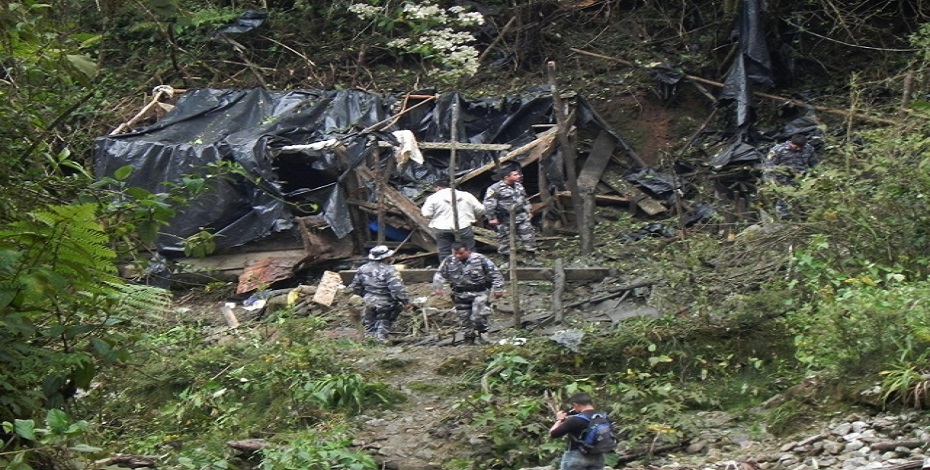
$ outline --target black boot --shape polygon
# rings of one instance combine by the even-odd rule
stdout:
[[[526,264],[530,266],[539,266],[540,264],[537,260],[536,258],[535,251],[528,251],[525,256],[526,260]]]

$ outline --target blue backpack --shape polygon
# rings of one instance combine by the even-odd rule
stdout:
[[[584,455],[594,455],[605,454],[614,450],[618,442],[614,426],[605,413],[596,413],[591,418],[583,414],[572,415],[575,417],[581,418],[589,422],[588,426],[581,434],[579,439],[574,439],[580,444],[579,449]]]

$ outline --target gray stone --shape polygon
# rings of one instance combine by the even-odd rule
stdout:
[[[849,423],[843,423],[836,427],[831,430],[832,433],[839,436],[843,436],[849,433],[852,429],[852,425]]]
[[[781,446],[779,449],[782,452],[788,452],[795,448],[796,444],[797,446],[797,441],[791,441]]]
[[[866,459],[857,457],[846,460],[843,464],[842,469],[845,470],[858,470],[864,467],[869,463]]]
[[[869,428],[869,426],[866,422],[862,421],[856,421],[852,423],[851,424],[852,430],[855,432],[862,432],[867,429]]]
[[[690,454],[694,454],[701,453],[707,447],[708,443],[702,440],[697,441],[692,443],[686,448],[686,452]]]
[[[843,451],[848,453],[856,451],[864,447],[866,445],[861,441],[855,440],[846,444]]]
[[[843,443],[835,441],[828,441],[824,443],[824,451],[829,454],[833,455],[837,455],[843,452],[845,446]]]

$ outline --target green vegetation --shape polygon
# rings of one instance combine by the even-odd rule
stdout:
[[[155,236],[183,204],[210,184],[210,179],[194,176],[158,194],[127,186],[128,167],[95,182],[89,161],[94,137],[108,133],[138,109],[140,91],[161,83],[181,87],[360,87],[389,91],[458,84],[467,92],[520,89],[541,82],[544,61],[558,57],[565,85],[604,102],[605,117],[628,123],[637,119],[652,88],[642,69],[569,58],[569,48],[588,47],[644,65],[661,59],[686,73],[717,77],[731,49],[728,37],[737,2],[533,2],[532,8],[491,0],[481,23],[447,1],[412,8],[399,1],[272,2],[267,24],[248,35],[220,37],[212,33],[242,12],[225,2],[177,0],[83,2],[20,0],[0,5],[0,196],[0,466],[15,469],[59,467],[55,463],[91,461],[123,451],[153,456],[162,468],[375,469],[378,463],[352,443],[360,418],[405,406],[407,397],[383,383],[384,375],[409,373],[417,364],[382,358],[377,376],[350,361],[365,346],[321,336],[325,318],[299,318],[286,311],[233,334],[214,332],[198,318],[172,318],[169,292],[128,282],[117,274],[118,264],[144,269]],[[452,384],[412,381],[409,391],[458,397],[451,419],[485,439],[489,452],[473,456],[447,455],[446,467],[506,469],[552,462],[562,445],[547,438],[549,417],[571,392],[590,391],[618,423],[629,447],[648,450],[694,436],[694,411],[727,410],[783,433],[813,411],[854,406],[846,397],[880,382],[877,407],[925,409],[930,403],[930,321],[924,301],[930,294],[930,216],[925,208],[930,197],[930,102],[926,98],[930,25],[916,23],[929,16],[922,2],[899,2],[908,12],[856,2],[771,2],[771,17],[805,25],[791,45],[805,89],[817,89],[822,105],[888,119],[903,113],[900,124],[826,116],[822,167],[796,187],[764,188],[755,210],[774,196],[789,201],[800,215],[796,220],[759,227],[727,226],[725,232],[692,230],[676,239],[620,243],[616,236],[640,225],[627,214],[605,214],[596,231],[599,245],[591,262],[616,267],[630,279],[647,276],[656,282],[649,302],[664,315],[656,319],[637,318],[607,330],[589,327],[577,353],[542,340],[525,347],[492,346],[483,353],[448,359],[439,370]],[[268,445],[255,455],[232,455],[225,443],[239,439],[261,439]],[[682,115],[672,126],[671,144],[688,136],[705,116]],[[455,41],[445,49],[413,39],[446,25]],[[185,241],[188,256],[212,252],[212,235],[205,230]],[[657,160],[689,159],[699,167],[709,152],[662,151]],[[632,123],[633,146],[651,144],[657,133]],[[764,104],[759,116],[781,120],[791,111]],[[894,50],[848,49],[850,44],[883,44],[896,43]],[[577,243],[563,239],[554,248],[571,258]],[[761,411],[759,405],[780,392],[786,399]],[[808,44],[809,33],[842,39]],[[482,62],[476,52],[495,43]],[[714,189],[698,188],[701,197],[709,200]],[[888,23],[906,35],[890,37]],[[898,96],[911,99],[903,111]]]

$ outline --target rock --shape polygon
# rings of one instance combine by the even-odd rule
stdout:
[[[702,440],[699,440],[692,443],[686,448],[686,452],[690,454],[694,454],[701,453],[707,447],[708,443]]]
[[[824,451],[828,454],[833,455],[837,455],[843,452],[845,444],[835,441],[828,441],[823,444]]]
[[[854,432],[858,432],[860,433],[869,428],[869,426],[866,422],[862,421],[856,421],[852,423],[851,424],[852,429]]]
[[[855,441],[848,442],[842,451],[847,453],[856,451],[864,447],[866,445],[862,441],[854,440]]]
[[[870,463],[864,458],[856,457],[857,458],[852,458],[845,461],[842,468],[844,470],[858,470],[863,468]]]
[[[852,425],[849,423],[843,423],[836,427],[831,430],[834,435],[843,436],[848,434],[852,429]]]

